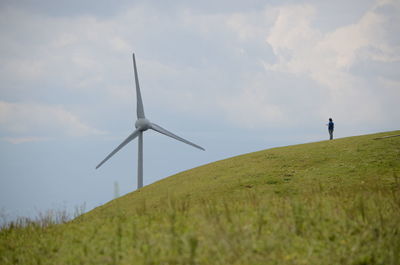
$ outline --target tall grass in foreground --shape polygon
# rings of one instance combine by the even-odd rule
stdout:
[[[268,150],[211,164],[167,179],[109,203],[62,225],[54,224],[43,226],[31,224],[18,227],[3,227],[0,231],[0,264],[342,264],[363,265],[374,264],[391,265],[400,264],[400,183],[398,174],[400,167],[400,141],[394,138],[384,142],[370,141],[373,136],[359,138]]]
[[[85,204],[80,206],[76,206],[73,215],[65,209],[52,210],[48,210],[44,212],[38,212],[37,216],[32,218],[28,217],[18,217],[8,221],[6,212],[0,212],[1,219],[0,226],[0,230],[13,229],[22,229],[30,226],[34,226],[44,228],[59,224],[63,224],[67,223],[80,216],[85,213]]]
[[[164,198],[159,208],[153,210],[146,207],[144,200],[134,215],[128,216],[122,211],[115,215],[88,225],[83,219],[67,224],[61,227],[44,219],[44,225],[33,222],[17,227],[10,226],[2,228],[0,232],[0,264],[7,264],[361,264],[399,264],[400,256],[400,209],[399,186],[394,186],[391,193],[374,192],[367,190],[350,195],[337,190],[326,193],[320,191],[318,187],[298,196],[260,196],[257,191],[251,189],[243,193],[243,198],[233,201],[228,197],[216,201],[205,199],[198,204],[192,206],[189,201],[183,201],[172,198]]]

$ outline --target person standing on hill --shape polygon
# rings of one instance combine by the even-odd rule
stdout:
[[[330,137],[330,140],[334,139],[333,138],[334,124],[331,117],[330,119],[329,117],[329,123],[327,124]]]

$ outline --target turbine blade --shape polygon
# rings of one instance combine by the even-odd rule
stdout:
[[[128,143],[137,137],[139,133],[139,130],[136,130],[130,135],[116,148],[98,165],[96,166],[96,170],[97,169],[103,164],[117,152]]]
[[[205,151],[205,149],[204,148],[193,143],[178,136],[170,132],[156,124],[152,123],[151,122],[150,128],[158,132],[175,139],[179,141],[183,142],[194,147],[202,150]]]
[[[135,54],[133,52],[133,63],[135,79],[136,90],[137,102],[137,118],[145,118],[144,109],[141,94],[140,89],[138,76],[136,64],[135,58]]]

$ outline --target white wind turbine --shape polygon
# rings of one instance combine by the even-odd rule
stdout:
[[[137,101],[137,120],[135,124],[136,130],[131,133],[120,145],[116,148],[101,162],[96,167],[96,169],[100,167],[103,164],[117,152],[127,144],[131,141],[137,137],[139,137],[138,150],[138,168],[137,181],[138,189],[143,186],[143,132],[149,129],[151,129],[165,135],[185,143],[202,150],[205,151],[205,149],[168,131],[165,129],[154,123],[152,123],[145,117],[143,104],[141,96],[137,71],[135,58],[135,54],[133,52],[133,63],[135,78]]]

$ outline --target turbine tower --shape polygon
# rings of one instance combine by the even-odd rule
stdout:
[[[149,129],[151,129],[165,135],[204,151],[205,149],[168,131],[155,123],[151,123],[145,116],[143,104],[140,90],[137,70],[135,58],[135,54],[133,52],[133,64],[135,79],[136,90],[137,100],[137,120],[135,124],[136,129],[117,147],[102,161],[96,166],[96,170],[97,169],[122,148],[131,141],[137,137],[138,137],[138,163],[137,186],[139,190],[143,185],[143,132]]]

